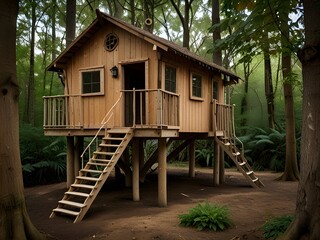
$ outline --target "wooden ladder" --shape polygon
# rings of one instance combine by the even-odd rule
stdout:
[[[260,188],[264,187],[264,185],[261,181],[255,174],[253,170],[244,156],[236,146],[230,139],[226,138],[221,138],[217,137],[216,139],[218,143],[222,148],[234,162],[238,169],[245,177],[251,185],[252,186],[256,188]]]
[[[90,158],[84,168],[79,171],[79,176],[77,176],[74,183],[70,187],[66,193],[65,191],[63,198],[58,202],[58,206],[51,212],[50,218],[51,218],[58,214],[63,214],[75,217],[74,223],[81,221],[84,216],[89,209],[114,167],[132,138],[133,136],[131,128],[114,128],[109,130],[108,130],[106,135],[102,140],[97,150],[93,154],[92,158]]]

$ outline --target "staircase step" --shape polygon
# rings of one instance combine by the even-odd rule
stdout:
[[[70,195],[78,196],[85,197],[89,197],[90,195],[91,194],[81,192],[69,191],[67,192],[65,192],[65,194]]]
[[[229,142],[225,142],[224,145],[226,146],[230,146],[232,144]]]
[[[232,155],[237,156],[241,155],[240,154],[240,152],[234,152],[236,153],[232,153]]]
[[[109,159],[102,159],[94,158],[96,159],[92,159],[87,163],[94,161],[102,162],[106,164],[104,165],[106,165],[111,162],[113,161]]]
[[[71,206],[75,207],[82,208],[86,206],[86,204],[76,202],[64,200],[60,200],[59,203],[62,204]]]
[[[260,178],[256,178],[251,181],[256,182],[259,180],[259,179]]]
[[[93,162],[91,161],[87,163],[87,165],[100,166],[106,167],[108,164],[109,163],[103,163]]]
[[[253,172],[254,171],[250,171],[245,174],[250,175],[253,173]]]
[[[80,171],[84,172],[97,173],[102,173],[102,170],[87,169],[86,169],[81,169]]]
[[[240,166],[244,166],[246,163],[247,162],[243,162],[239,163]]]
[[[54,210],[53,208],[53,212],[57,212],[67,214],[67,215],[78,216],[80,212],[78,212],[74,211],[61,208],[55,208]]]
[[[103,143],[99,144],[99,146],[104,147],[118,147],[121,145],[115,144],[108,144]]]
[[[111,152],[103,152],[95,151],[94,154],[101,155],[110,156],[112,156],[117,153]]]
[[[127,139],[124,137],[123,138],[119,137],[113,137],[109,136],[102,139],[104,140],[108,140],[117,141],[122,141]]]
[[[93,181],[97,181],[95,182],[99,181],[99,178],[89,177],[81,176],[77,176],[76,179],[84,180]]]
[[[94,185],[80,184],[73,184],[70,186],[77,188],[93,189],[96,187]]]

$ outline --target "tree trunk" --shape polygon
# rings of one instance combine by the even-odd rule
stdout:
[[[284,80],[284,86],[285,107],[286,129],[286,154],[285,169],[283,175],[279,179],[287,181],[294,181],[299,180],[299,172],[297,162],[296,142],[295,129],[294,107],[293,94],[292,84],[290,80],[292,72],[291,61],[291,52],[288,47],[289,41],[289,28],[288,24],[289,18],[289,12],[283,12],[279,15],[283,17],[281,17],[281,28],[282,32],[281,36],[282,56],[282,72]]]
[[[34,54],[35,48],[35,41],[36,21],[36,4],[33,0],[31,3],[32,8],[31,21],[31,29],[30,48],[29,69],[29,77],[27,87],[27,101],[25,104],[25,106],[24,121],[34,126],[34,99],[35,91],[34,80],[35,56],[35,52]]]
[[[66,19],[66,46],[68,46],[71,44],[75,37],[76,16],[76,0],[67,0]]]
[[[219,0],[213,0],[212,3],[212,25],[219,24],[220,24],[220,5]],[[220,49],[216,49],[218,50],[214,50],[213,55],[213,62],[221,66],[222,66],[222,53]],[[222,39],[221,38],[220,27],[213,29],[213,42],[215,42]]]
[[[152,0],[145,0],[143,1],[144,15],[144,24],[143,22],[144,30],[145,30],[151,33],[153,32],[154,24],[154,1]]]
[[[320,134],[320,114],[319,110],[320,96],[320,42],[320,8],[315,6],[320,2],[316,0],[303,1],[304,8],[305,30],[305,47],[298,54],[303,66],[303,109],[302,126],[300,182],[299,182],[296,206],[295,220],[287,230],[282,239],[287,240],[297,240],[301,239],[312,240],[320,239],[320,223],[319,219],[320,213],[320,190],[319,186],[320,158],[319,138]]]
[[[33,225],[31,222],[26,209],[24,194],[19,147],[19,124],[18,101],[19,92],[18,83],[16,77],[16,54],[15,50],[16,40],[16,21],[18,10],[18,1],[12,0],[10,1],[0,1],[0,27],[7,37],[0,37],[0,44],[0,122],[4,127],[0,127],[0,182],[1,186],[0,191],[0,239],[42,239],[44,238]]]
[[[272,78],[272,73],[270,55],[269,48],[268,35],[267,33],[263,35],[266,42],[264,47],[263,45],[264,59],[264,67],[265,93],[267,103],[268,123],[269,128],[275,129],[274,118],[274,96]]]
[[[248,96],[249,81],[250,71],[250,63],[244,63],[244,94],[241,101],[241,107],[240,112],[242,116],[241,119],[240,125],[243,126],[247,126],[247,115],[246,115],[248,112],[248,104],[247,100]]]

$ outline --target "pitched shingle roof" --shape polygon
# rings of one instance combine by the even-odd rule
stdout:
[[[128,31],[133,34],[149,42],[166,51],[170,50],[175,53],[185,57],[192,61],[194,61],[210,70],[219,72],[225,74],[235,81],[238,81],[239,77],[230,71],[221,66],[207,60],[193,53],[187,49],[167,40],[142,29],[127,23],[121,20],[101,12],[97,9],[97,17],[86,30],[83,31],[57,58],[46,68],[50,71],[60,71],[62,67],[77,50],[83,46],[83,44],[87,42],[95,32],[99,30],[104,22],[108,22],[112,23],[121,28]]]

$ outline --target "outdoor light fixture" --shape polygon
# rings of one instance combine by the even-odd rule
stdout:
[[[110,69],[111,73],[111,74],[113,78],[117,78],[118,76],[118,68],[115,66],[114,66]]]

